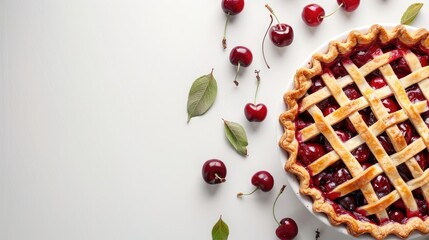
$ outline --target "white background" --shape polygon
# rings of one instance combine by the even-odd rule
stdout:
[[[158,1],[116,0],[0,0],[0,239],[24,240],[53,239],[211,239],[211,228],[221,215],[230,228],[230,239],[276,239],[274,232],[276,224],[270,211],[278,189],[289,181],[281,165],[278,144],[278,117],[283,95],[292,80],[294,72],[313,50],[336,35],[352,28],[377,23],[399,23],[402,13],[412,1],[375,0],[363,1],[353,14],[340,11],[328,18],[318,28],[309,28],[301,20],[301,9],[310,2],[293,0],[247,1],[243,12],[233,18],[227,30],[228,50],[223,50],[221,45],[225,16],[220,6],[220,0]],[[321,230],[321,240],[346,238],[341,233],[317,220],[299,201],[289,186],[280,198],[275,211],[278,218],[293,217],[299,225],[298,239],[313,239],[316,228]],[[196,78],[210,72],[213,67],[219,90],[216,102],[208,113],[187,123],[186,105],[189,88]],[[265,68],[261,51],[262,39],[269,22],[269,14],[264,6],[268,2],[280,19],[294,28],[296,38],[290,47],[279,49],[266,41],[266,54],[272,69]],[[231,148],[224,135],[222,118],[240,123],[247,130],[249,157],[241,157]],[[246,102],[252,102],[256,86],[254,69],[261,70],[261,84],[257,100],[266,104],[270,111],[263,123],[248,123],[242,113]],[[215,186],[206,184],[201,177],[201,165],[209,158],[220,158],[228,167],[227,183]],[[229,51],[235,45],[245,45],[253,51],[254,59],[250,67],[241,69],[238,88],[232,82],[236,70],[228,61]],[[252,191],[250,180],[253,173],[263,169],[270,171],[275,179],[274,189],[269,193],[258,192],[243,199],[236,199],[237,191]],[[425,27],[429,19],[429,5],[424,7],[412,26]],[[318,1],[329,13],[337,7],[336,0]]]

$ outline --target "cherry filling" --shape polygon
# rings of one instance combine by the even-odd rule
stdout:
[[[348,214],[359,220],[370,222],[379,225],[392,221],[404,224],[411,216],[428,217],[428,204],[423,195],[421,189],[414,190],[413,194],[419,209],[417,213],[411,213],[401,199],[397,201],[386,209],[389,219],[378,220],[375,215],[365,216],[359,213],[358,208],[368,204],[361,191],[357,190],[342,197],[331,198],[328,196],[336,187],[352,178],[350,172],[342,161],[338,160],[318,174],[312,176],[310,186],[320,191],[327,201],[331,203],[337,214]],[[400,54],[407,51],[413,52],[418,58],[422,66],[427,66],[429,61],[428,56],[428,51],[419,45],[408,47],[398,42],[393,42],[385,45],[378,43],[367,45],[359,45],[350,53],[340,57],[332,63],[322,64],[323,72],[332,74],[337,80],[349,74],[344,67],[343,62],[352,61],[357,67],[361,67],[373,59],[374,54],[380,54],[390,51],[394,51],[395,55],[390,63],[399,80],[412,72],[405,60]],[[315,123],[312,117],[306,110],[296,116],[295,125],[297,132],[297,139],[299,143],[297,161],[307,168],[310,164],[331,151],[335,151],[327,139],[321,134],[304,142],[301,137],[301,130]],[[365,143],[350,151],[354,158],[360,163],[363,171],[377,162],[369,147]],[[378,198],[382,198],[395,190],[388,177],[384,174],[380,174],[370,182]],[[346,142],[355,136],[357,132],[350,120],[347,118],[333,126],[335,132],[341,141]],[[396,125],[408,145],[420,138],[416,130],[410,121],[406,120]],[[325,117],[331,114],[341,107],[332,96],[316,104]],[[365,77],[370,87],[376,90],[388,85],[380,71],[376,70]],[[418,85],[414,84],[405,90],[412,104],[427,100]],[[396,153],[395,149],[388,135],[385,131],[376,137],[388,155]],[[389,114],[399,111],[401,107],[393,95],[380,100]],[[429,152],[425,149],[413,157],[423,171],[429,168]],[[378,121],[370,107],[367,107],[359,111],[363,121],[370,126]],[[359,99],[362,95],[355,83],[344,87],[343,91],[350,100]],[[308,90],[308,94],[314,93],[325,87],[325,83],[320,76],[314,76],[312,80],[312,84]],[[396,168],[405,182],[414,179],[407,165],[403,163]],[[421,114],[423,120],[429,128],[429,111]]]

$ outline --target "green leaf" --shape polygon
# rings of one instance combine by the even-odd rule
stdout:
[[[233,122],[225,120],[223,120],[224,122],[224,131],[227,138],[236,151],[242,155],[247,155],[247,148],[248,142],[246,133],[244,129],[240,124]]]
[[[412,3],[407,9],[402,16],[401,20],[401,24],[408,25],[412,23],[422,7],[423,7],[423,3]]]
[[[221,215],[219,219],[213,227],[212,230],[212,239],[215,240],[227,240],[228,238],[229,232],[229,228],[227,224],[222,220],[222,216]]]
[[[196,116],[200,116],[207,112],[213,104],[216,98],[217,92],[217,83],[213,75],[213,69],[210,74],[204,75],[196,79],[193,83],[191,87],[189,92],[187,105],[188,119],[187,121],[189,122],[191,118]]]

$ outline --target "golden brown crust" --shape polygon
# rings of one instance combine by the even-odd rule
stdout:
[[[304,97],[311,85],[311,78],[321,73],[322,69],[321,63],[329,63],[335,60],[339,54],[345,54],[350,53],[357,44],[368,44],[377,40],[384,44],[396,39],[408,45],[414,45],[420,42],[423,47],[429,48],[429,32],[423,28],[413,32],[409,32],[405,27],[400,25],[388,30],[379,25],[372,25],[366,34],[358,31],[351,31],[345,41],[334,41],[330,42],[326,53],[317,53],[312,56],[310,63],[310,67],[305,67],[298,70],[294,77],[295,88],[284,94],[284,101],[288,109],[280,115],[279,120],[284,130],[279,142],[280,147],[288,153],[288,158],[285,165],[285,169],[298,177],[300,184],[299,189],[301,194],[310,196],[313,200],[313,210],[316,212],[321,212],[327,215],[331,223],[335,225],[346,224],[347,229],[352,235],[358,236],[367,232],[377,239],[384,239],[388,234],[393,234],[403,238],[407,238],[413,230],[417,230],[423,233],[429,233],[429,218],[425,220],[415,217],[408,220],[405,224],[391,223],[380,226],[371,223],[359,221],[347,214],[337,215],[334,210],[332,205],[326,201],[319,190],[310,187],[310,174],[303,166],[297,163],[298,142],[295,136],[295,127],[294,122],[295,118],[298,114],[298,100]],[[392,196],[387,196],[383,201],[388,202],[392,202],[393,193]]]

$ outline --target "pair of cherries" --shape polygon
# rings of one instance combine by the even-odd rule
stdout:
[[[202,171],[202,176],[205,182],[209,184],[219,184],[225,182],[227,173],[226,165],[221,160],[217,159],[209,159],[203,164]],[[274,213],[274,209],[277,201],[280,195],[284,190],[286,186],[284,185],[281,189],[275,200],[273,204],[273,216],[278,225],[275,232],[278,238],[282,240],[291,240],[295,238],[298,233],[298,227],[295,221],[291,218],[284,218],[278,221]],[[241,192],[237,193],[237,197],[240,197],[244,195],[250,195],[259,190],[265,192],[271,191],[274,185],[274,178],[268,171],[262,170],[253,174],[251,180],[251,184],[256,187],[252,192],[248,193],[243,193]]]
[[[331,13],[326,15],[324,8],[317,4],[310,4],[306,6],[303,9],[301,16],[304,22],[309,26],[314,27],[320,25],[325,18],[331,15],[337,11],[335,9],[335,11]],[[343,8],[346,12],[350,12],[355,11],[358,7],[360,3],[360,0],[337,0],[339,7]]]
[[[202,171],[202,176],[205,182],[209,184],[218,184],[222,183],[226,181],[227,170],[226,166],[222,160],[216,159],[209,159],[203,164]],[[263,170],[257,172],[252,176],[251,181],[252,185],[256,186],[255,190],[250,193],[238,193],[237,196],[239,197],[243,195],[249,195],[253,193],[259,189],[264,192],[268,192],[273,188],[274,184],[274,179],[272,175],[267,171]]]

